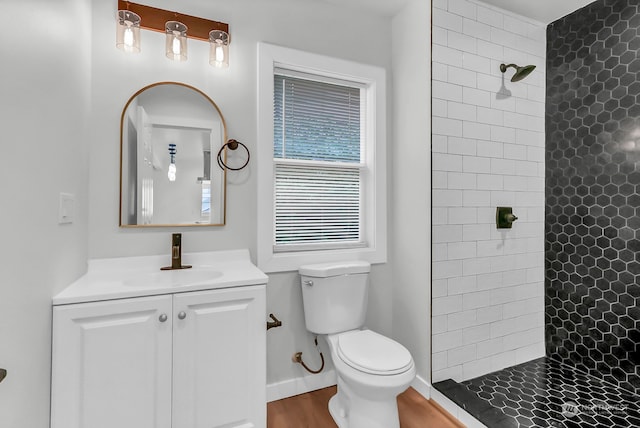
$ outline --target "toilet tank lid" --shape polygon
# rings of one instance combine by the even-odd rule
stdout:
[[[349,261],[345,262],[340,262],[316,264],[304,265],[299,267],[299,271],[300,275],[312,277],[326,277],[353,274],[366,273],[370,272],[370,263],[363,261]]]

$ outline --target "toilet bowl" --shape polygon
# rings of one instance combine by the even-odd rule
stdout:
[[[399,428],[399,423],[396,396],[408,388],[415,377],[416,372],[415,365],[408,350],[396,342],[370,330],[364,329],[335,334],[326,336],[338,379],[338,393],[329,401],[329,411],[339,428]]]
[[[368,274],[371,266],[366,262],[355,261],[329,264],[306,265],[299,268],[301,279],[306,326],[309,331],[322,336],[327,340],[338,379],[337,394],[329,400],[329,411],[339,428],[400,428],[397,405],[397,395],[406,390],[416,376],[415,365],[410,353],[404,346],[378,333],[364,328],[368,290]]]

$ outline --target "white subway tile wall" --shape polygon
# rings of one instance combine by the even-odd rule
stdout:
[[[544,355],[544,202],[545,26],[474,0],[439,0],[433,2],[433,145],[433,383],[450,378],[463,381]],[[516,83],[510,82],[513,68],[503,76],[499,69],[500,63],[535,64],[537,69],[524,80]],[[495,229],[495,210],[496,206],[511,206],[519,218],[511,229]]]

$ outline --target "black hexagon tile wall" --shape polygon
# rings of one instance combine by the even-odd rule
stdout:
[[[628,0],[600,0],[548,26],[547,34],[546,171],[546,354],[636,393],[640,391],[640,85],[640,3]]]
[[[448,380],[433,385],[490,427],[640,428],[640,206],[640,3],[636,0],[599,0],[547,26],[546,168],[545,257],[545,319],[546,357],[458,383]]]

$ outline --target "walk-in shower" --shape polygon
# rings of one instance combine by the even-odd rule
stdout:
[[[494,34],[510,33],[521,42],[509,46],[494,38],[488,45],[480,34],[463,46],[450,27],[444,42],[434,30],[434,45],[446,43],[447,52],[434,47],[434,70],[439,71],[439,61],[447,65],[448,76],[434,74],[433,158],[446,148],[446,167],[434,161],[433,332],[433,380],[435,388],[490,428],[640,428],[640,154],[640,57],[640,4],[632,0],[599,0],[546,26],[546,41],[536,38],[535,24],[477,3],[476,22],[496,26]],[[510,230],[486,230],[492,211],[486,204],[513,206],[520,219]],[[447,85],[461,84],[464,111],[437,89],[439,79],[447,77]],[[515,68],[507,98],[494,76],[498,63],[502,73]],[[460,66],[476,74],[464,81],[454,68],[455,50],[462,50]],[[456,136],[454,127],[440,128],[439,114],[446,115],[447,125],[461,117],[462,136]],[[448,11],[465,15],[462,0],[447,0]],[[435,5],[433,27],[451,25],[450,14],[441,22]],[[539,64],[522,67],[504,60],[536,64],[538,54],[545,56]],[[441,113],[439,99],[446,99],[448,110]],[[544,259],[537,264],[539,245]],[[460,164],[453,163],[459,153]]]

